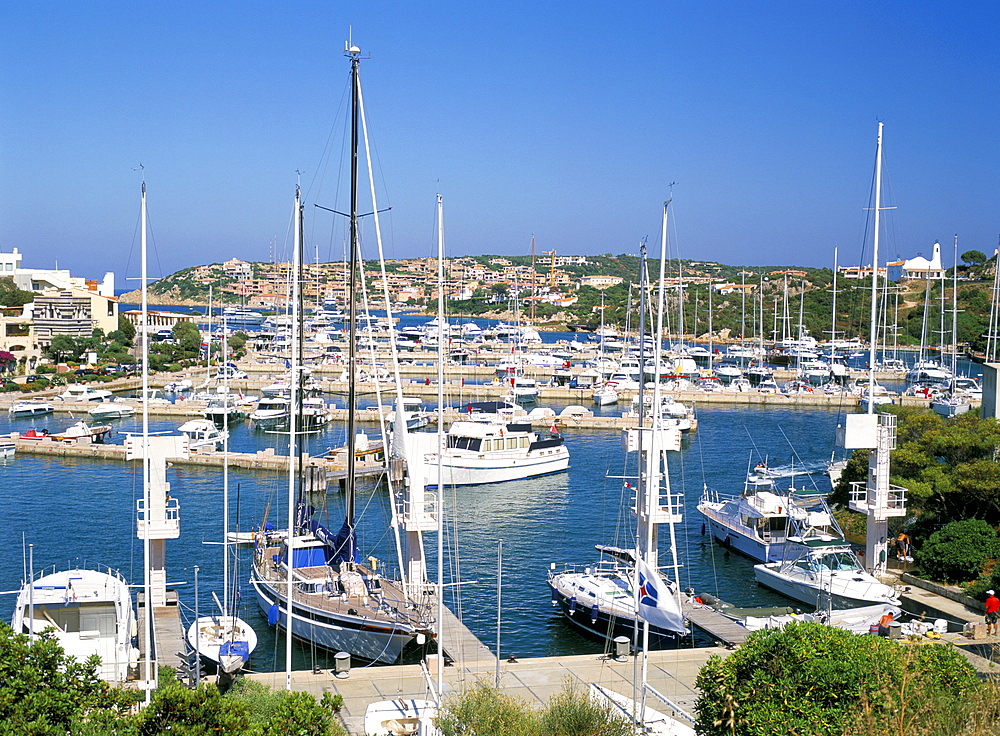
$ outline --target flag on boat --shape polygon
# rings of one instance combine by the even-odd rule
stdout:
[[[641,559],[636,559],[636,567],[638,578],[638,588],[636,592],[637,602],[637,610],[639,617],[649,622],[652,626],[680,633],[686,633],[686,629],[681,611],[677,602],[671,594],[666,584],[655,570],[649,566]]]

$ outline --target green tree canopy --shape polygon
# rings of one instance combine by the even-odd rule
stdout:
[[[971,265],[983,265],[987,260],[987,256],[982,252],[978,250],[970,250],[961,254],[960,258],[965,263]]]
[[[21,289],[16,286],[12,277],[0,277],[0,306],[11,307],[19,307],[32,302],[35,298],[35,293],[31,291],[26,291]]]
[[[711,736],[764,736],[794,734],[817,736],[860,733],[851,727],[868,715],[878,724],[898,722],[892,733],[913,733],[912,726],[941,713],[941,705],[962,700],[979,685],[974,668],[955,650],[944,646],[906,647],[876,636],[859,635],[817,623],[792,623],[783,629],[762,630],[752,633],[744,645],[725,659],[714,655],[700,671],[697,682],[701,693],[696,704],[700,735]],[[968,714],[951,710],[948,714],[960,720]]]
[[[34,640],[23,634],[15,634],[9,625],[2,623],[0,629],[0,731],[12,734],[62,735],[69,732],[71,723],[100,711],[120,718],[138,700],[138,691],[113,688],[96,677],[97,658],[84,663],[66,655],[51,635],[45,634]]]

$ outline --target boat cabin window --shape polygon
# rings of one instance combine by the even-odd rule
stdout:
[[[482,439],[478,438],[458,436],[453,436],[448,438],[449,447],[457,449],[469,450],[477,452],[481,450]]]

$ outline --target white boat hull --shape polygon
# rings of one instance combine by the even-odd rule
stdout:
[[[734,528],[715,516],[712,510],[703,504],[699,504],[697,509],[704,517],[713,538],[723,546],[759,562],[768,562],[780,560],[783,553],[784,545],[783,541],[778,543],[767,543],[749,536],[741,530]]]
[[[795,574],[787,574],[779,570],[780,563],[768,563],[754,566],[754,574],[758,583],[788,597],[819,608],[825,607],[830,599],[834,608],[848,608],[882,603],[894,605],[898,605],[899,599],[892,588],[881,583],[855,580],[851,574],[844,575],[829,571],[815,573],[795,568]]]
[[[74,569],[56,572],[36,578],[31,584],[25,584],[18,595],[11,624],[15,632],[36,635],[48,629],[53,632],[54,638],[68,655],[81,662],[94,655],[102,659],[96,673],[100,679],[110,682],[124,682],[138,662],[138,650],[131,644],[138,630],[128,585],[120,575],[89,569]]]
[[[436,725],[438,709],[433,701],[418,699],[401,699],[373,702],[366,709],[364,721],[364,733],[368,736],[440,736],[441,732]]]
[[[223,672],[230,674],[239,670],[245,663],[257,645],[257,636],[253,628],[236,616],[201,616],[187,630],[187,642],[191,648],[205,658],[217,664]]]
[[[569,454],[565,447],[560,446],[543,454],[530,454],[526,456],[447,456],[442,459],[440,480],[438,473],[438,462],[436,454],[427,456],[427,486],[440,486],[442,478],[445,485],[475,485],[518,480],[566,471],[569,465]]]

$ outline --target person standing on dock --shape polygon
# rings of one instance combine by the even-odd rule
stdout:
[[[987,627],[987,636],[995,636],[998,632],[998,618],[1000,618],[1000,600],[996,596],[994,590],[986,590],[987,596],[985,602],[985,620]]]

